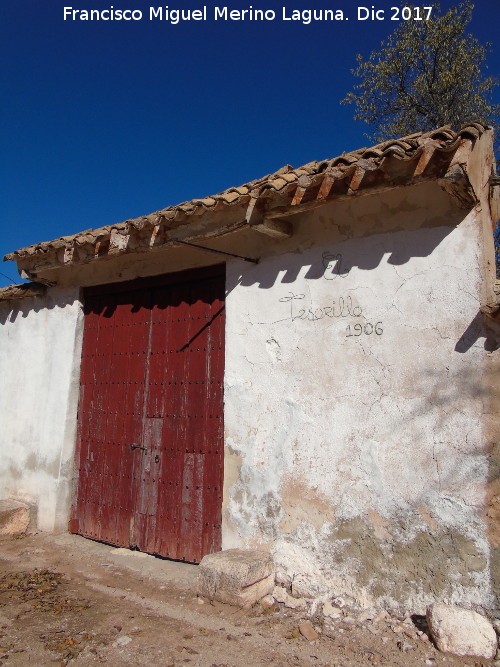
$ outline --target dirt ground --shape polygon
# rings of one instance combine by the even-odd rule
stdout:
[[[58,665],[84,666],[102,663],[112,666],[131,665],[162,667],[185,665],[208,667],[251,667],[259,665],[337,667],[376,665],[406,667],[425,665],[475,667],[495,664],[478,658],[460,658],[437,651],[427,637],[421,618],[408,619],[394,618],[361,621],[347,613],[339,619],[325,621],[319,612],[314,616],[278,605],[266,610],[259,604],[246,611],[196,597],[197,566],[172,562],[94,542],[77,536],[36,534],[18,538],[0,538],[0,664],[8,667]],[[309,642],[298,632],[298,625],[308,618],[320,633],[319,639]]]

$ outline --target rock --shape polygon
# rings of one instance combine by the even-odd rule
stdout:
[[[353,613],[359,608],[359,600],[352,597],[348,595],[338,596],[332,598],[332,603],[340,607]]]
[[[334,605],[329,601],[323,604],[323,616],[330,618],[338,618],[342,616],[342,611],[340,607]]]
[[[0,535],[17,535],[24,534],[28,528],[30,520],[30,510],[29,506],[21,502],[13,500],[0,500]]]
[[[265,609],[269,609],[273,607],[275,603],[275,598],[271,595],[265,595],[260,601],[261,606]]]
[[[274,566],[272,558],[268,552],[256,550],[231,549],[205,556],[199,566],[198,594],[209,599],[241,607],[249,607],[265,596],[272,592],[274,585]]]
[[[308,641],[312,641],[318,638],[319,634],[315,630],[311,623],[309,621],[305,621],[299,625],[299,631]]]
[[[384,658],[380,653],[374,652],[370,652],[368,659],[371,663],[376,664],[377,664],[381,663]]]
[[[376,623],[380,622],[380,621],[389,619],[390,617],[387,611],[383,610],[373,618],[373,622]]]
[[[313,599],[322,595],[326,589],[322,577],[316,572],[313,578],[308,574],[297,574],[293,579],[291,585],[291,591],[293,596],[299,598],[308,598]]]
[[[497,645],[496,633],[489,621],[478,613],[455,606],[440,604],[433,604],[427,610],[427,620],[430,632],[439,650],[462,656],[467,655],[491,659],[495,656]]]
[[[357,619],[359,623],[363,623],[368,620],[373,620],[376,615],[376,613],[374,609],[367,609],[360,613]]]
[[[301,598],[297,599],[292,597],[293,596],[289,596],[288,600],[285,603],[285,607],[289,609],[306,609],[307,607],[307,602],[305,599]]]
[[[278,585],[274,587],[272,594],[275,600],[280,603],[285,603],[286,599],[290,596],[289,595],[285,588],[282,586]]]
[[[273,592],[273,596],[276,601],[284,604],[286,608],[293,609],[303,609],[307,607],[307,601],[301,598],[297,599],[290,595],[288,593],[284,587],[280,586],[275,586]]]
[[[128,636],[124,635],[125,636],[120,636],[114,643],[113,641],[113,645],[118,647],[118,646],[122,647],[128,645],[131,641],[132,643],[132,638]]]
[[[416,649],[417,648],[413,645],[406,642],[397,641],[397,645],[400,650],[400,651],[405,652],[411,651]]]

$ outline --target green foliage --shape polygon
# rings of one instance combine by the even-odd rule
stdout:
[[[380,50],[373,51],[367,60],[357,54],[357,67],[351,71],[360,80],[342,102],[356,104],[355,119],[363,120],[372,126],[371,140],[381,141],[392,136],[400,136],[418,131],[427,131],[448,124],[457,129],[466,122],[476,119],[496,126],[500,106],[491,104],[491,94],[497,83],[494,77],[484,75],[486,57],[491,45],[481,43],[465,30],[471,19],[474,6],[470,0],[464,0],[442,15],[439,3],[433,3],[433,12],[430,19],[402,21],[386,41],[382,41]]]

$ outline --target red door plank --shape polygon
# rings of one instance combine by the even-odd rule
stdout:
[[[167,557],[197,562],[206,554],[220,549],[223,463],[224,287],[223,270],[216,268],[87,289],[85,301],[85,324],[82,360],[74,498],[71,527],[75,532],[116,545],[131,546]]]

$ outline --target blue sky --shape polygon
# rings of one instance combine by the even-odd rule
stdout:
[[[367,2],[310,0],[245,2],[237,0],[225,3],[233,9],[271,8],[281,17],[281,9],[339,8],[352,18],[349,22],[303,24],[295,22],[193,22],[176,25],[148,20],[148,7],[161,5],[143,0],[2,0],[0,11],[1,158],[0,201],[0,255],[26,245],[137,216],[195,197],[211,194],[272,172],[287,162],[295,166],[369,144],[364,124],[352,121],[353,107],[339,104],[354,82],[351,72],[357,51],[367,56],[397,24],[390,21],[356,21],[354,7],[363,5],[388,10],[398,2]],[[489,72],[500,77],[500,56],[497,37],[500,14],[500,0],[478,0],[471,30],[480,40],[493,42]],[[63,20],[64,5],[81,9],[132,8],[143,10],[144,20],[136,22],[88,22]],[[14,262],[1,265],[0,286],[19,280]],[[170,8],[196,9],[203,6],[202,0],[180,0]],[[209,15],[218,4],[207,3]],[[441,2],[446,9],[452,2]]]

